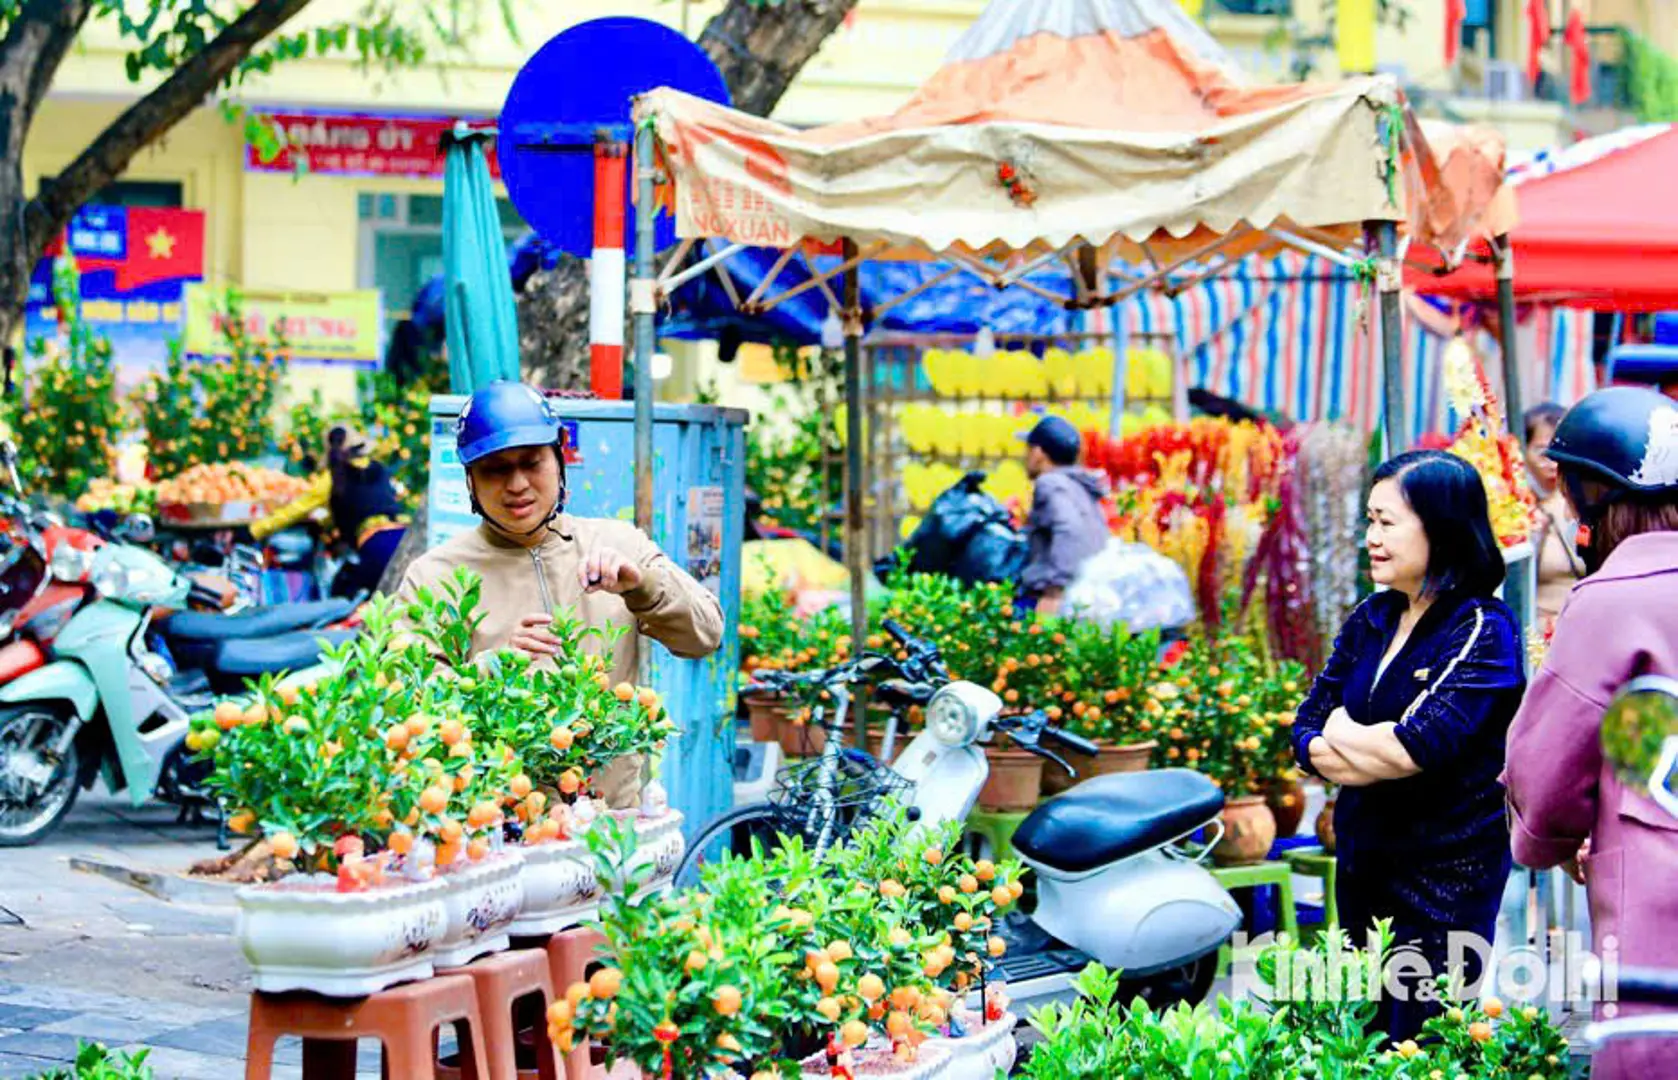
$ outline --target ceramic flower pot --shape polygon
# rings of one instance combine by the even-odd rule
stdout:
[[[1316,820],[1315,831],[1321,845],[1326,853],[1333,854],[1335,850],[1334,813],[1336,802],[1334,796],[1330,795]]]
[[[1223,811],[1224,835],[1213,851],[1213,860],[1218,866],[1248,865],[1264,861],[1276,840],[1276,821],[1263,796],[1244,796],[1228,800]]]
[[[779,738],[779,724],[788,717],[789,709],[782,696],[757,694],[744,697],[747,712],[751,739],[755,742],[774,742]]]
[[[519,914],[523,900],[522,874],[524,854],[518,851],[506,851],[486,857],[479,862],[448,870],[439,876],[449,887],[444,896],[447,917],[444,933],[433,949],[433,963],[440,968],[461,966],[480,956],[509,949],[509,927]]]
[[[594,918],[601,896],[594,859],[584,838],[580,837],[523,848],[523,902],[517,917],[508,925],[508,934],[517,937],[539,937],[554,934]],[[634,865],[652,864],[655,872],[647,890],[667,885],[686,847],[681,828],[683,817],[679,812],[667,811],[654,817],[638,817],[636,822],[637,844]]]
[[[403,982],[428,978],[434,973],[433,947],[443,936],[449,919],[446,897],[455,886],[443,879],[385,886],[363,892],[339,893],[332,877],[295,875],[276,882],[244,888],[238,891],[235,936],[253,970],[255,989],[265,992],[307,991],[334,997],[362,997]]]
[[[943,1075],[952,1080],[990,1080],[999,1075],[1006,1076],[1015,1064],[1018,1046],[1014,1035],[1017,1019],[1012,1013],[1004,1013],[1001,1019],[959,1038],[933,1037],[923,1044],[922,1053],[933,1047],[949,1054],[950,1062]]]
[[[1269,786],[1266,793],[1266,801],[1275,818],[1278,838],[1292,838],[1297,834],[1303,821],[1306,805],[1305,789],[1301,780],[1274,780]]]
[[[990,769],[989,776],[978,797],[978,805],[985,810],[1001,812],[1019,812],[1032,810],[1040,799],[1044,774],[1044,759],[1025,750],[993,747],[986,747],[985,753]]]
[[[950,1052],[930,1039],[920,1046],[915,1060],[907,1063],[898,1061],[889,1046],[878,1040],[872,1040],[866,1045],[852,1052],[854,1076],[859,1077],[889,1077],[898,1080],[946,1080],[957,1075],[950,1071],[952,1060]],[[806,1058],[799,1066],[805,1078],[832,1077],[825,1053],[819,1053]]]

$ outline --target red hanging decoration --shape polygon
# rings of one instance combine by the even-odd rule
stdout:
[[[1445,29],[1444,52],[1446,67],[1455,65],[1460,50],[1462,27],[1467,15],[1466,0],[1445,0]]]
[[[679,1036],[681,1030],[671,1021],[667,1019],[655,1027],[654,1032],[655,1039],[664,1046],[661,1075],[663,1080],[673,1080],[673,1065],[672,1046]]]
[[[1564,41],[1570,51],[1569,63],[1570,75],[1570,100],[1574,106],[1582,105],[1590,99],[1592,92],[1591,54],[1589,48],[1589,37],[1582,14],[1575,8],[1569,14],[1564,33]]]
[[[1030,207],[1037,199],[1037,194],[1021,177],[1017,169],[1011,162],[1003,161],[998,164],[997,171],[998,180],[1017,206]]]
[[[1527,10],[1528,26],[1527,57],[1527,77],[1535,88],[1542,70],[1542,55],[1548,44],[1553,32],[1547,0],[1528,0]]]

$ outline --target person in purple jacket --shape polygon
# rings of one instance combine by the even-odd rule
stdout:
[[[1506,775],[1514,855],[1525,866],[1541,869],[1564,865],[1588,889],[1594,949],[1600,957],[1613,946],[1621,966],[1678,968],[1678,822],[1643,793],[1622,783],[1601,751],[1600,727],[1604,711],[1623,683],[1643,674],[1678,676],[1678,403],[1650,389],[1620,387],[1595,392],[1570,409],[1557,428],[1547,453],[1559,464],[1563,488],[1580,524],[1579,551],[1590,574],[1568,595],[1542,666],[1508,734]],[[1678,1039],[1610,1043],[1593,1060],[1592,1079],[1672,1076],[1678,1060]],[[1621,1017],[1649,1010],[1622,1004]]]
[[[1334,643],[1331,655],[1296,714],[1291,737],[1301,767],[1340,786],[1334,818],[1339,869],[1336,894],[1340,923],[1362,948],[1376,920],[1391,920],[1395,953],[1390,972],[1398,991],[1384,997],[1376,1023],[1394,1043],[1417,1037],[1426,1020],[1444,1010],[1432,980],[1451,974],[1462,987],[1479,980],[1482,949],[1489,952],[1511,863],[1502,785],[1504,737],[1525,685],[1522,639],[1516,618],[1495,594],[1505,577],[1505,564],[1492,533],[1484,484],[1472,465],[1450,453],[1427,449],[1399,455],[1378,468],[1368,500],[1367,544],[1374,583],[1384,587],[1353,610]],[[1468,935],[1472,946],[1453,951],[1451,934]],[[1459,957],[1468,969],[1453,973],[1448,966]]]
[[[1073,582],[1084,562],[1102,551],[1111,537],[1101,500],[1108,494],[1107,478],[1091,470],[1077,467],[1082,453],[1082,438],[1071,422],[1050,415],[1039,422],[1025,438],[1027,445],[1025,467],[1034,484],[1033,504],[1025,525],[1028,551],[1020,582],[1022,599],[1032,603],[1041,615],[1057,614],[1067,587]]]

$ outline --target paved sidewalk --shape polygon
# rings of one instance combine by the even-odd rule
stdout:
[[[166,902],[125,884],[70,868],[71,858],[85,858],[164,871],[179,870],[216,853],[213,827],[176,825],[172,808],[155,806],[137,809],[98,790],[84,795],[61,829],[40,846],[0,853],[0,1078],[32,1077],[73,1061],[80,1040],[99,1041],[115,1049],[152,1048],[149,1060],[159,1080],[226,1080],[243,1076],[249,970],[230,936],[235,916],[229,900],[217,903]],[[299,1077],[301,1047],[294,1041],[279,1047],[275,1077]],[[376,1053],[366,1044],[361,1067],[377,1077]]]

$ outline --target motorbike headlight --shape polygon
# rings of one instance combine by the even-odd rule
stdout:
[[[122,597],[128,592],[130,583],[128,574],[122,565],[113,561],[99,568],[93,577],[92,583],[96,591],[102,596],[111,598]]]
[[[93,552],[76,548],[67,543],[60,542],[54,550],[49,565],[50,572],[55,579],[68,583],[81,583],[86,580],[92,569],[95,556]]]
[[[928,731],[942,743],[952,746],[961,746],[972,742],[978,731],[978,716],[976,710],[956,693],[946,690],[938,692],[929,704],[926,723]]]

